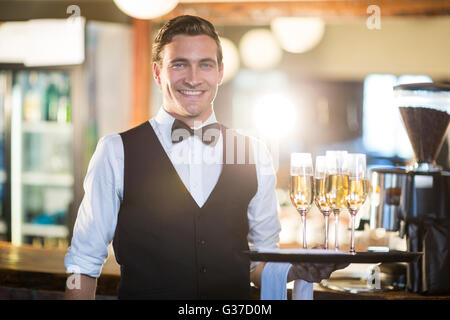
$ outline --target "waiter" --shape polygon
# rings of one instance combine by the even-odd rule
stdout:
[[[162,92],[163,104],[156,116],[137,127],[122,133],[101,138],[90,162],[84,184],[85,194],[80,206],[65,264],[68,273],[77,273],[80,277],[80,286],[73,289],[66,288],[66,299],[95,299],[96,282],[108,253],[107,247],[112,241],[116,259],[121,267],[121,279],[118,289],[118,298],[126,299],[250,299],[250,280],[260,286],[265,263],[253,263],[241,252],[249,248],[276,247],[279,237],[280,227],[275,189],[276,179],[269,153],[260,142],[227,129],[216,121],[213,109],[213,101],[223,77],[222,50],[218,36],[212,24],[202,18],[191,16],[179,16],[165,24],[156,37],[153,47],[153,75]],[[298,279],[315,282],[328,277],[338,266],[297,265],[289,271],[288,281]]]

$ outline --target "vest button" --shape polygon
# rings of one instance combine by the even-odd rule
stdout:
[[[199,240],[198,243],[199,245],[204,246],[206,245],[206,241],[204,240]]]
[[[207,272],[207,268],[206,267],[202,267],[200,270],[201,273],[206,273]]]

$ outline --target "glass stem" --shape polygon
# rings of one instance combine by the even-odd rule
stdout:
[[[324,216],[325,220],[325,249],[328,250],[329,244],[328,234],[329,222],[329,215],[328,213]]]
[[[334,210],[335,222],[335,250],[339,250],[339,216],[339,209],[335,209],[337,210]]]
[[[352,212],[354,211],[350,212],[351,218],[351,238],[350,253],[354,253],[356,252],[355,249],[355,216],[356,212]]]
[[[302,224],[303,232],[302,230],[303,236],[303,249],[307,249],[306,236],[306,212],[302,212],[301,214],[302,220]]]

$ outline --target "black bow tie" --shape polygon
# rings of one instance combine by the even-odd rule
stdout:
[[[217,142],[220,135],[220,124],[216,123],[210,124],[195,130],[191,128],[183,122],[175,118],[172,128],[171,133],[172,142],[175,143],[181,142],[181,141],[190,136],[195,135],[201,136],[202,142],[208,145],[214,146]]]

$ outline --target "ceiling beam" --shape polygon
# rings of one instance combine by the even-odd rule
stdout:
[[[381,17],[392,17],[403,16],[414,17],[450,15],[450,1],[446,0],[357,0],[350,1],[348,0],[288,1],[235,1],[192,3],[181,2],[173,11],[166,15],[154,20],[156,22],[162,22],[174,17],[185,14],[198,15],[217,23],[222,24],[267,24],[272,18],[282,16],[316,16],[324,18],[365,18],[372,14],[367,12],[370,5],[377,5],[380,9]]]
[[[325,18],[365,18],[369,16],[367,10],[370,5],[377,5],[380,9],[382,17],[397,17],[450,16],[450,0],[335,0],[263,1],[205,0],[180,0],[179,5],[170,13],[151,22],[160,23],[179,15],[186,14],[198,15],[208,19],[217,24],[230,25],[247,25],[268,24],[272,18],[282,16],[316,16]],[[0,0],[0,21],[25,20],[43,18],[67,18],[66,8],[70,5],[78,5],[81,10],[81,14],[89,20],[95,20],[127,23],[131,23],[131,19],[126,15],[110,0]]]

